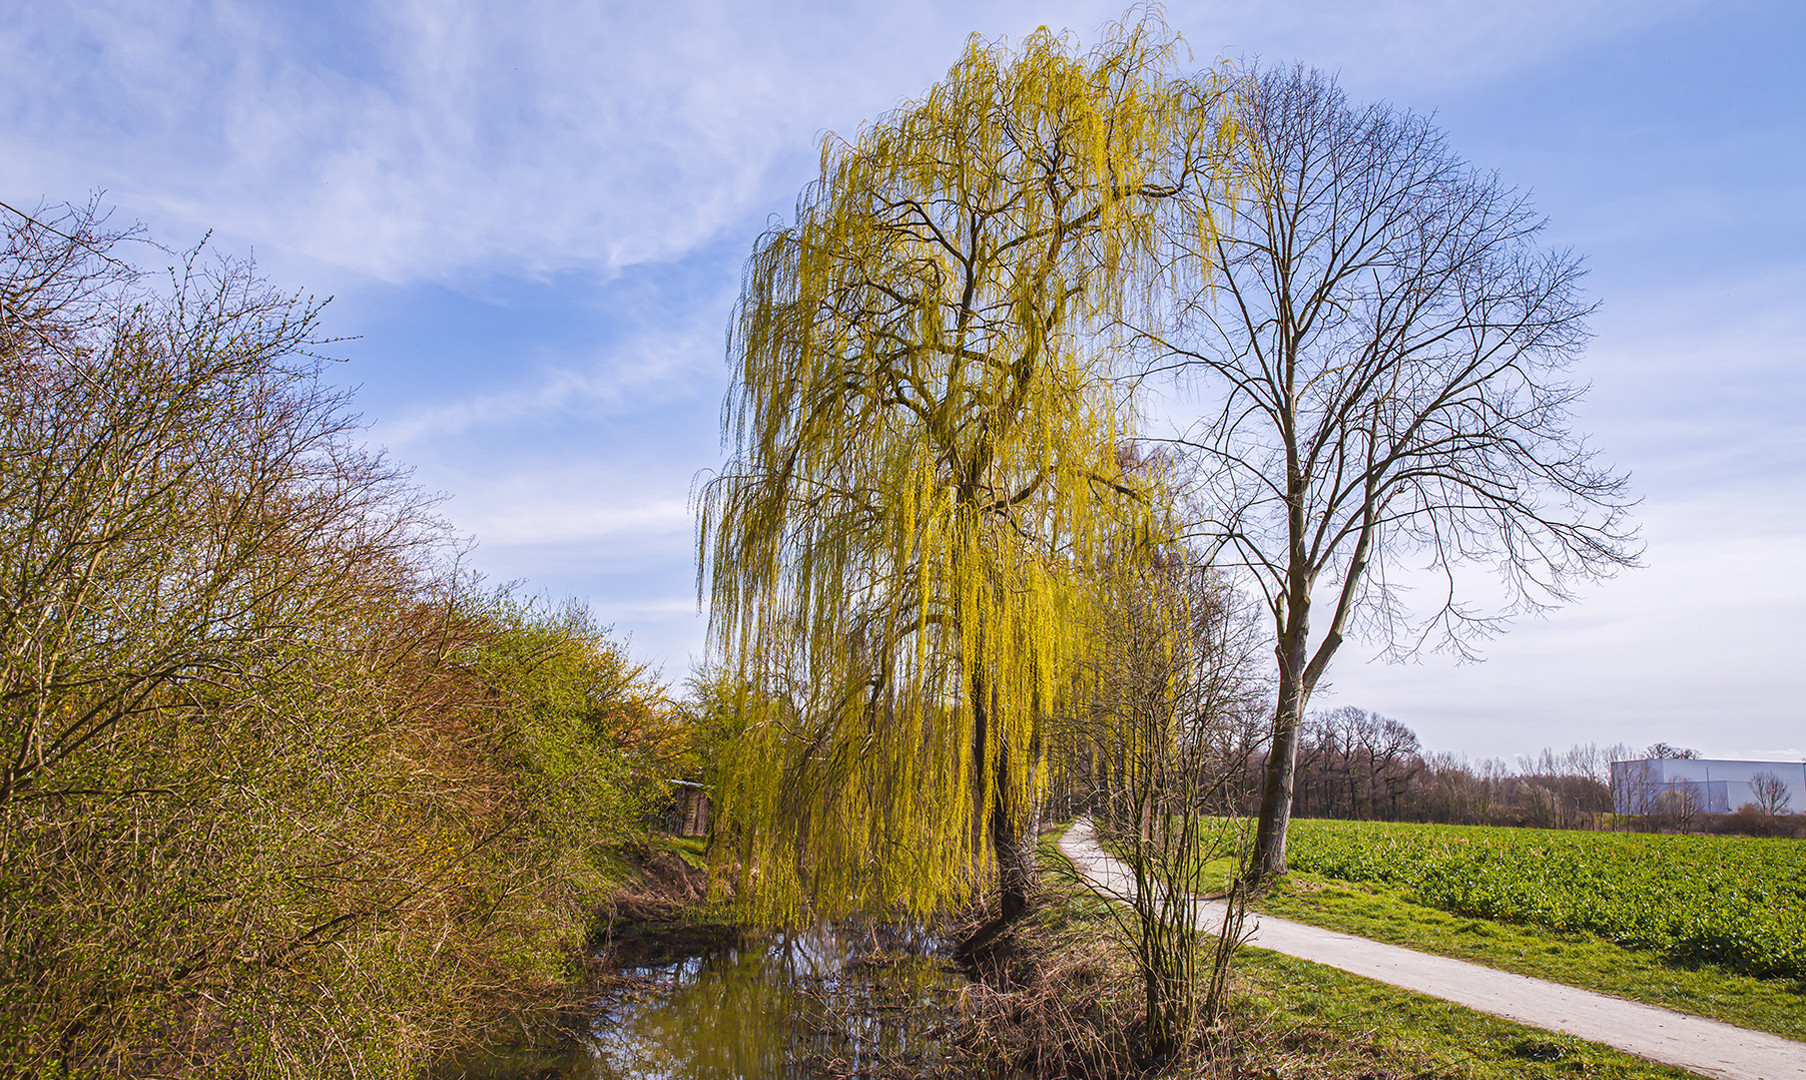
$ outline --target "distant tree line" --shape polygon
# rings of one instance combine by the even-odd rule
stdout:
[[[1626,828],[1674,831],[1718,831],[1765,835],[1794,832],[1797,823],[1789,818],[1785,784],[1757,782],[1757,801],[1726,814],[1705,814],[1697,801],[1669,797],[1648,814],[1615,815],[1610,762],[1642,757],[1697,758],[1697,751],[1661,743],[1639,750],[1626,745],[1576,745],[1562,752],[1549,747],[1511,762],[1497,757],[1475,761],[1459,754],[1425,751],[1416,733],[1399,721],[1352,705],[1311,713],[1301,727],[1296,770],[1295,806],[1298,817],[1561,828]],[[1225,747],[1220,769],[1233,777],[1236,804],[1247,814],[1257,807],[1265,755],[1258,729],[1244,725],[1240,741]]]

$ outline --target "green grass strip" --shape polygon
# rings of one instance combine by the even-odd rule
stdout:
[[[1403,889],[1376,883],[1346,883],[1295,871],[1255,906],[1262,912],[1366,938],[1608,994],[1806,1041],[1806,980],[1753,978],[1711,963],[1683,963],[1653,952],[1620,947],[1581,931],[1556,931],[1452,914],[1408,900]]]
[[[1246,948],[1237,955],[1238,1020],[1249,1028],[1263,1055],[1272,1057],[1268,1075],[1324,1077],[1433,1077],[1451,1080],[1672,1080],[1694,1075],[1573,1037],[1526,1027],[1436,999],[1265,950]]]

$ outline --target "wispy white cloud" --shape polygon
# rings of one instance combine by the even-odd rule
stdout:
[[[29,4],[0,41],[0,111],[11,133],[0,137],[0,185],[66,195],[100,185],[141,211],[392,281],[499,273],[546,275],[573,268],[605,271],[680,255],[747,215],[784,207],[823,128],[848,128],[928,84],[952,60],[968,30],[1018,36],[1044,21],[1086,37],[1124,11],[1116,1],[1045,5],[743,4],[716,0],[578,5],[532,0],[507,5],[399,0],[334,8],[198,2]],[[1225,50],[1306,59],[1391,86],[1479,77],[1668,15],[1688,4],[1604,0],[1483,5],[1447,0],[1175,5],[1171,16],[1203,60]],[[798,176],[772,175],[786,161]]]
[[[635,543],[669,544],[676,537],[687,539],[692,520],[686,503],[671,499],[621,505],[605,496],[594,502],[568,490],[551,492],[542,491],[518,492],[514,497],[490,502],[459,519],[483,543],[508,546],[553,545],[632,538]]]
[[[338,24],[345,41],[293,38],[307,12],[246,5],[87,5],[78,14],[38,5],[13,34],[3,95],[14,132],[10,149],[57,153],[65,169],[136,204],[387,279],[445,278],[477,270],[543,275],[576,266],[606,270],[681,253],[740,213],[774,157],[809,134],[812,111],[789,108],[801,87],[772,78],[769,47],[780,32],[744,6],[731,4],[619,5],[395,3],[373,7]]]
[[[540,449],[505,461],[483,456],[457,463],[438,461],[422,470],[431,485],[454,493],[441,510],[458,532],[475,538],[481,551],[498,548],[539,549],[549,558],[588,557],[598,565],[670,554],[681,564],[689,559],[692,531],[688,492],[694,465],[682,458],[672,459],[653,446],[629,453],[616,444]]]
[[[529,423],[540,424],[557,417],[617,415],[654,409],[694,393],[698,382],[720,366],[718,341],[699,332],[646,334],[632,339],[585,366],[581,357],[558,357],[557,366],[542,367],[500,389],[472,390],[450,400],[417,405],[378,425],[375,434],[388,446],[402,450],[422,442]]]

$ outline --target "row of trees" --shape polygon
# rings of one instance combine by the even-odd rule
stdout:
[[[1308,817],[1564,828],[1635,827],[1689,831],[1707,822],[1705,790],[1683,782],[1657,783],[1647,770],[1642,781],[1635,771],[1614,776],[1611,763],[1635,758],[1694,757],[1696,752],[1659,743],[1639,751],[1622,744],[1605,747],[1585,743],[1560,752],[1552,748],[1508,762],[1497,757],[1476,762],[1451,753],[1424,751],[1415,732],[1399,722],[1352,705],[1313,713],[1302,723],[1295,777],[1297,815]],[[1748,832],[1786,831],[1787,824],[1777,820],[1791,809],[1790,787],[1777,774],[1757,772],[1750,782],[1751,800],[1727,818],[1711,822],[1718,829]],[[1218,768],[1228,774],[1236,813],[1251,813],[1258,805],[1266,753],[1259,731],[1243,727],[1242,741],[1223,753]]]
[[[1580,745],[1559,752],[1549,748],[1511,764],[1497,758],[1474,762],[1454,754],[1425,752],[1413,730],[1397,721],[1350,705],[1311,714],[1302,726],[1297,774],[1297,811],[1301,816],[1367,820],[1426,821],[1456,824],[1508,824],[1558,828],[1595,826],[1613,809],[1610,762],[1629,755],[1629,748]],[[1249,775],[1242,782],[1251,799],[1259,780]]]
[[[361,445],[346,396],[322,378],[320,305],[269,289],[248,264],[200,252],[168,253],[84,206],[5,212],[0,259],[0,951],[0,1060],[28,1075],[407,1075],[524,999],[561,983],[565,959],[586,935],[587,906],[606,888],[606,848],[634,835],[669,777],[692,768],[688,736],[658,682],[579,609],[549,609],[476,588],[458,569],[456,546],[400,469]],[[137,268],[151,259],[174,267],[160,276]]]

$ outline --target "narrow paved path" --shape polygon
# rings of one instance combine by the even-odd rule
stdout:
[[[1650,1060],[1725,1080],[1806,1080],[1806,1043],[1462,961],[1427,954],[1269,916],[1251,914],[1247,944],[1329,966],[1526,1025],[1570,1034]],[[1134,878],[1126,866],[1097,846],[1090,821],[1082,818],[1059,840],[1059,848],[1086,879],[1106,895],[1125,896],[1134,890]],[[1202,904],[1199,920],[1201,930],[1215,930],[1223,916],[1221,904]]]

